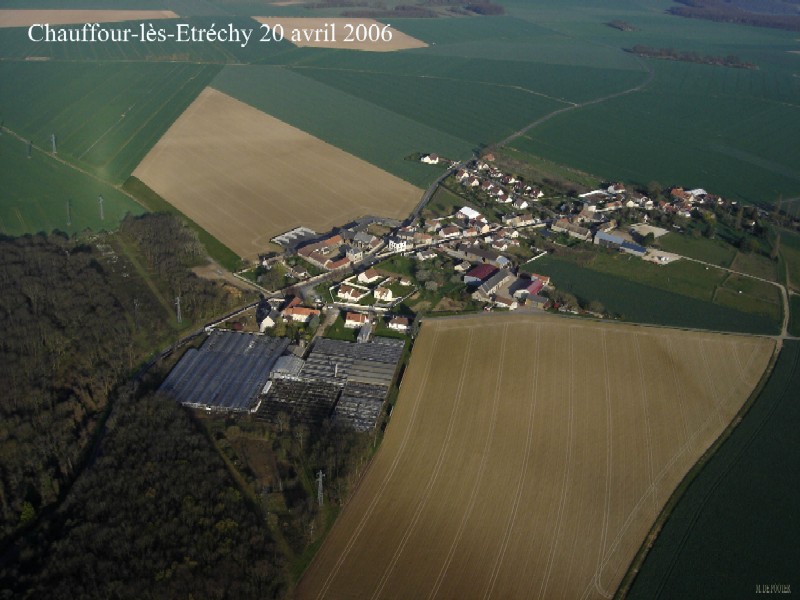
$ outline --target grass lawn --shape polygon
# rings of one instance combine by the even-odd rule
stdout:
[[[657,239],[658,245],[664,250],[720,266],[729,268],[738,251],[729,244],[719,239],[712,240],[705,238],[696,238],[676,232],[671,232]]]
[[[392,273],[398,275],[414,278],[415,264],[414,258],[397,255],[374,266],[376,270]]]
[[[359,329],[349,329],[344,327],[344,312],[340,312],[340,314],[331,326],[329,326],[324,335],[325,338],[352,342],[356,341]]]
[[[768,257],[757,253],[748,253],[738,252],[730,268],[734,270],[772,281],[778,281],[778,262],[772,260]]]

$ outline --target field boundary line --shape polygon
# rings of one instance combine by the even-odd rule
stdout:
[[[435,464],[421,498],[417,503],[411,522],[406,528],[403,536],[371,597],[374,600],[380,596],[408,540],[416,526],[422,512],[427,504],[444,462],[444,457],[449,447],[453,432],[457,413],[457,408],[463,392],[464,383],[472,349],[473,331],[471,328],[466,346],[466,351],[457,389],[451,410],[445,437]],[[430,360],[428,364],[434,361]]]
[[[654,522],[622,579],[615,595],[615,599],[625,600],[638,574],[659,534],[692,483],[738,426],[764,390],[772,376],[782,349],[776,344],[768,364],[750,395],[725,429],[695,463],[673,491],[655,522]],[[674,562],[678,556],[675,552],[668,571],[674,570]],[[795,370],[800,362],[800,352],[795,357]],[[787,390],[790,384],[788,381],[783,390]]]
[[[575,398],[574,379],[570,378],[568,397],[568,424],[566,451],[560,498],[556,521],[556,529],[550,547],[547,566],[540,587],[538,598],[545,598],[550,576],[555,560],[555,555],[563,522],[563,515],[567,499],[570,475],[572,470],[572,451],[574,431],[574,402]],[[569,364],[574,365],[573,327],[569,326],[567,338],[568,344]]]
[[[499,552],[496,556],[488,584],[483,596],[484,600],[488,600],[491,596],[504,561],[505,556],[517,516],[527,472],[533,435],[533,426],[535,419],[535,412],[538,395],[535,390],[539,380],[539,361],[541,342],[541,335],[542,323],[536,323],[536,348],[534,357],[533,382],[531,386],[530,403],[525,450],[523,456],[523,462],[511,510]]]
[[[509,324],[505,324],[503,328],[503,335],[501,343],[500,363],[498,368],[489,429],[482,453],[476,480],[472,490],[467,508],[463,515],[457,531],[447,555],[428,598],[432,600],[437,594],[445,577],[462,536],[467,522],[474,508],[478,494],[478,489],[486,467],[496,424],[504,361],[506,352],[507,337]]]
[[[428,361],[426,365],[420,388],[416,396],[409,423],[395,457],[382,483],[370,504],[362,517],[356,530],[352,533],[347,545],[327,577],[322,588],[317,595],[317,599],[322,599],[326,594],[344,561],[347,557],[370,516],[374,510],[398,464],[407,444],[414,424],[421,397],[430,372],[430,366],[433,361]],[[434,328],[434,336],[430,346],[435,350],[439,336],[439,330]]]

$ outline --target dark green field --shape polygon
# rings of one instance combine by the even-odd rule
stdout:
[[[696,598],[721,599],[758,597],[756,585],[785,584],[795,590],[800,583],[797,559],[797,541],[800,536],[800,521],[797,517],[797,499],[800,492],[800,446],[796,434],[800,421],[800,405],[797,401],[797,391],[800,387],[800,342],[786,342],[770,379],[742,421],[689,486],[670,516],[645,561],[627,597],[631,600],[652,600],[658,598]]]
[[[768,334],[776,334],[779,328],[777,320],[764,315],[744,312],[699,299],[663,290],[616,275],[611,275],[580,266],[567,260],[552,256],[546,256],[525,266],[524,270],[550,275],[556,288],[571,293],[583,301],[597,300],[603,304],[607,311],[627,321],[657,324],[674,327],[683,327],[725,331]]]
[[[796,336],[800,336],[800,296],[796,295],[792,295],[790,298],[790,313],[791,317],[788,330],[790,334]]]

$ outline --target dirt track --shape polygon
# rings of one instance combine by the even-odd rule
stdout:
[[[323,232],[363,215],[376,215],[401,219],[408,214],[422,193],[420,189],[372,165],[214,89],[207,88],[173,125],[134,171],[136,176],[239,255],[251,259],[266,249],[271,237],[301,225]]]
[[[730,421],[759,380],[774,347],[774,340],[568,320],[547,316],[430,320],[423,325],[387,435],[366,476],[299,585],[296,598],[610,598],[662,506],[685,473]]]

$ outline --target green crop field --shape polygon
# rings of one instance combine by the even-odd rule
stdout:
[[[554,256],[546,256],[522,267],[527,270],[550,276],[557,288],[573,294],[580,300],[587,301],[596,300],[602,303],[609,312],[627,321],[658,324],[675,327],[685,327],[753,333],[776,333],[779,327],[776,319],[761,314],[747,313],[713,303],[709,300],[702,300],[663,290],[616,275],[611,275],[580,266],[570,261]]]
[[[786,342],[771,377],[741,422],[691,483],[669,517],[644,562],[627,597],[631,600],[667,598],[736,598],[756,596],[756,585],[785,584],[795,587],[798,575],[796,541],[800,535],[800,522],[797,518],[797,498],[800,493],[800,446],[796,441],[796,430],[800,417],[800,403],[796,402],[800,381],[800,342]]]
[[[0,138],[0,179],[3,183],[0,193],[0,231],[5,235],[17,235],[58,230],[73,234],[88,230],[114,230],[127,213],[138,214],[144,212],[141,206],[112,186],[74,169],[54,159],[49,155],[35,149],[27,159],[27,144],[6,132]],[[100,194],[103,198],[104,219],[100,220],[99,199]]]
[[[517,148],[606,177],[644,183],[651,180],[702,187],[724,195],[765,204],[773,203],[779,195],[796,196],[800,191],[800,150],[792,134],[800,124],[800,82],[797,59],[786,50],[798,50],[793,33],[673,17],[662,12],[669,2],[621,1],[599,4],[580,2],[581,10],[568,11],[568,5],[546,6],[542,0],[527,3],[508,2],[512,13],[587,43],[620,50],[640,44],[722,56],[733,54],[759,65],[757,70],[734,69],[687,63],[643,59],[639,61],[653,71],[653,81],[642,90],[564,113],[537,128],[515,143]],[[621,32],[603,24],[612,19],[622,19],[638,29],[633,32]]]
[[[455,81],[436,79],[429,76],[399,76],[395,74],[370,74],[324,69],[305,69],[297,71],[319,82],[435,129],[463,138],[475,144],[488,144],[504,137],[542,116],[568,104],[511,87],[460,80]],[[495,106],[503,107],[501,111],[495,110]]]
[[[15,86],[4,86],[0,92],[0,104],[6,127],[46,150],[51,150],[50,135],[56,134],[58,154],[112,182],[122,183],[159,138],[219,70],[217,66],[184,64],[21,62],[1,62],[0,78],[15,82]]]

